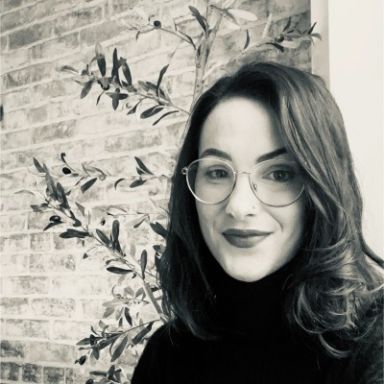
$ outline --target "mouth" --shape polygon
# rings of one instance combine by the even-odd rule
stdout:
[[[268,237],[272,232],[268,232],[250,229],[245,230],[241,229],[229,228],[222,233],[225,239],[233,246],[240,248],[249,248],[253,247]]]

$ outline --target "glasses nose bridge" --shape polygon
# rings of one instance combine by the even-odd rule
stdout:
[[[240,175],[245,174],[243,175],[248,175],[248,179],[249,181],[251,186],[252,186],[251,183],[251,174],[253,173],[252,169],[251,171],[233,171],[235,176],[235,181],[237,181],[237,177]]]
[[[248,176],[248,179],[249,185],[252,191],[256,197],[256,185],[252,182],[251,177],[254,171],[253,170],[247,171],[237,171],[233,170],[234,176],[235,176],[234,179],[233,189],[234,189],[237,183],[237,179],[239,175],[243,175],[243,174]],[[233,190],[232,191],[233,193]]]
[[[251,171],[234,171],[234,174],[238,175],[243,174],[247,174],[249,175],[253,172]]]

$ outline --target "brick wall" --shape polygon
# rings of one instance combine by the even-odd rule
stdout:
[[[190,15],[187,5],[193,5],[201,9],[205,1],[153,0],[1,0],[1,95],[4,112],[0,133],[1,153],[1,209],[0,213],[1,287],[1,383],[82,383],[90,366],[72,365],[78,355],[75,342],[88,335],[90,325],[99,321],[103,314],[102,302],[110,298],[110,289],[117,279],[104,271],[102,256],[82,261],[85,246],[82,242],[60,239],[56,230],[42,232],[47,220],[47,215],[32,212],[30,204],[34,202],[34,196],[15,194],[20,189],[38,190],[44,183],[33,173],[32,158],[36,157],[53,167],[60,165],[59,154],[65,152],[69,161],[76,166],[79,162],[90,161],[116,177],[127,175],[134,170],[133,156],[141,156],[151,168],[163,163],[170,164],[169,155],[176,154],[185,118],[176,114],[152,128],[151,121],[140,122],[120,107],[114,112],[107,97],[95,106],[98,91],[95,86],[86,98],[79,99],[80,87],[56,69],[65,64],[80,68],[93,57],[95,42],[102,43],[110,65],[113,47],[117,47],[119,54],[127,58],[134,78],[156,81],[159,70],[167,63],[168,57],[178,42],[174,37],[157,31],[141,36],[136,43],[135,33],[126,28],[127,23],[137,18],[131,7],[138,7],[164,21],[174,18],[180,28],[193,34],[200,30]],[[258,15],[259,25],[251,31],[251,36],[259,36],[271,11],[278,27],[284,25],[288,17],[300,18],[303,26],[309,26],[309,0],[238,0],[237,5]],[[162,189],[133,191],[123,187],[116,192],[107,180],[86,193],[83,198],[84,205],[97,208],[113,203],[128,206],[146,206],[149,197],[160,200],[166,197]],[[193,81],[193,58],[189,47],[181,45],[173,60],[164,80],[167,88],[180,105],[189,106]],[[261,57],[293,64],[309,69],[310,65],[310,50],[309,46],[282,54],[270,48],[260,53]],[[231,49],[238,45],[239,35],[228,32],[219,36],[213,55],[226,60]],[[142,242],[144,238],[127,226],[126,236]],[[133,364],[134,360],[127,358],[127,365]]]

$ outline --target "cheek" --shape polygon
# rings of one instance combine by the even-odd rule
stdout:
[[[214,223],[215,219],[217,216],[217,207],[206,205],[201,204],[197,202],[196,205],[200,228],[203,236],[206,241],[209,242],[209,240],[212,236],[214,227]]]
[[[299,246],[302,240],[304,231],[305,221],[305,204],[301,200],[291,206],[288,206],[286,211],[282,212],[280,216],[275,218],[279,222],[283,235],[291,246],[295,248]]]

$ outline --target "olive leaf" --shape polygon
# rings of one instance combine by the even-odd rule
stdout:
[[[115,267],[111,266],[106,268],[109,272],[117,274],[127,274],[131,272],[134,272],[130,269],[125,269],[117,267]]]
[[[279,51],[284,52],[284,47],[277,43],[273,42],[268,42],[264,44],[269,45],[271,45],[278,49]]]
[[[128,86],[131,85],[132,85],[132,76],[128,65],[125,59],[121,59],[119,60],[123,60],[121,65],[124,76],[126,80]]]
[[[247,29],[245,30],[246,34],[246,40],[244,45],[243,50],[246,50],[248,48],[250,41],[250,37],[249,30]]]
[[[137,179],[132,182],[129,186],[130,188],[134,188],[144,184],[146,181],[146,180],[139,178],[141,179]]]
[[[33,196],[35,196],[35,193],[32,191],[24,189],[20,189],[22,190],[19,190],[13,193],[18,194],[24,194],[22,193],[27,194]]]
[[[77,342],[76,345],[90,345],[90,338],[88,337],[86,338],[84,338]]]
[[[112,79],[116,79],[115,80],[121,87],[121,84],[119,76],[119,72],[120,62],[118,59],[117,53],[117,49],[115,48],[113,52],[113,65],[112,69],[111,74]]]
[[[133,345],[134,344],[137,344],[141,342],[144,337],[149,333],[152,328],[153,324],[153,322],[151,322],[141,330],[132,340]]]
[[[31,204],[30,206],[34,212],[41,212],[45,211],[48,207],[48,204],[44,203],[40,204]]]
[[[164,238],[165,240],[167,236],[167,230],[158,222],[154,222],[156,223],[150,223],[150,225],[153,231]]]
[[[99,69],[102,76],[105,76],[106,72],[106,63],[105,56],[103,50],[103,49],[100,43],[97,43],[95,49],[96,54],[96,58]]]
[[[139,104],[144,100],[142,99],[134,105],[135,106],[131,108],[127,113],[127,115],[135,113]]]
[[[129,310],[126,306],[124,309],[124,314],[125,318],[130,325],[132,326],[133,321],[131,316],[129,312]]]
[[[94,82],[94,79],[92,79],[85,83],[85,84],[81,91],[80,98],[84,98],[90,91]]]
[[[216,6],[212,6],[216,9],[220,11],[227,20],[234,24],[235,24],[236,27],[239,27],[239,24],[237,20],[227,9],[223,9]]]
[[[156,87],[157,89],[158,90],[160,86],[162,79],[169,66],[169,64],[166,65],[160,70],[158,79]]]
[[[61,204],[60,205],[61,207],[65,209],[69,209],[70,208],[68,202],[64,189],[60,183],[57,183],[57,187],[58,199]]]
[[[36,168],[39,173],[45,173],[45,169],[44,168],[36,158],[33,158],[33,162]]]
[[[157,125],[164,117],[165,119],[165,117],[178,112],[179,111],[171,111],[167,112],[164,114],[162,116],[152,123],[153,126]]]
[[[128,335],[127,337],[126,335],[121,342],[115,349],[112,355],[111,362],[113,362],[120,357],[128,343],[129,339]]]
[[[187,41],[192,45],[195,50],[196,50],[196,46],[191,36],[190,36],[182,31],[178,31],[179,34],[186,38]]]
[[[209,27],[206,19],[201,14],[198,9],[192,6],[189,6],[189,8],[192,14],[196,19],[206,34],[206,31],[207,33]]]
[[[75,364],[78,363],[81,365],[83,365],[86,361],[87,357],[88,356],[84,355],[82,356],[78,359],[75,360]]]
[[[299,47],[301,43],[301,41],[299,40],[291,41],[285,40],[279,43],[282,47],[291,49],[295,49]]]
[[[76,205],[83,216],[85,216],[85,207],[79,203],[78,202],[74,202],[76,203]]]
[[[151,91],[155,93],[157,92],[157,86],[153,83],[149,81],[143,81],[139,80],[138,83],[142,88],[144,91],[149,92]]]
[[[83,238],[88,237],[90,236],[88,232],[71,229],[72,228],[68,229],[59,235],[62,238]]]
[[[144,111],[140,114],[140,118],[144,119],[147,118],[148,118],[156,114],[165,108],[163,107],[165,106],[157,105],[156,105]]]
[[[117,338],[119,336],[112,336],[100,341],[98,345],[99,349],[100,350],[101,350],[112,344]],[[108,316],[103,316],[106,317]]]
[[[290,27],[292,18],[290,17],[289,16],[287,23],[284,28],[283,31],[283,32],[288,31],[289,27]]]
[[[98,347],[96,345],[92,350],[91,356],[92,356],[97,360],[98,360],[100,356]]]
[[[89,189],[97,180],[97,178],[93,178],[89,180],[80,187],[82,188],[80,188],[83,193]]]
[[[96,229],[96,232],[99,238],[105,245],[109,246],[110,244],[110,240],[108,236],[102,231],[98,229]]]
[[[59,199],[58,198],[58,195],[55,183],[50,174],[48,173],[50,172],[46,172],[45,175],[45,179],[47,187],[47,193],[49,196],[55,200]]]
[[[140,261],[141,270],[143,279],[145,278],[145,271],[147,264],[148,255],[146,250],[143,250],[141,254]]]
[[[96,101],[96,105],[98,105],[99,102],[101,97],[104,93],[104,91],[101,93],[100,93]]]
[[[114,184],[114,188],[116,189],[118,185],[119,184],[126,179],[124,178],[119,178]]]
[[[103,318],[106,318],[113,314],[115,312],[115,308],[113,307],[107,307],[103,314]]]
[[[117,241],[119,236],[119,230],[120,224],[118,220],[114,220],[112,226],[112,241]]]
[[[144,171],[146,174],[153,175],[153,174],[147,167],[140,158],[139,158],[135,156],[134,158],[138,165],[140,169]]]
[[[56,222],[51,222],[42,230],[45,231],[54,226],[62,224],[64,224],[60,221]]]
[[[59,71],[66,72],[67,72],[78,75],[79,73],[74,67],[67,65],[65,65],[61,67],[60,66]]]
[[[112,106],[114,110],[116,110],[119,104],[119,98],[117,97],[113,97],[112,100]]]
[[[309,29],[307,32],[308,35],[312,34],[313,31],[317,23],[316,21]]]
[[[142,223],[148,219],[148,215],[144,215],[133,225],[133,229],[134,227],[135,229],[139,227]]]

